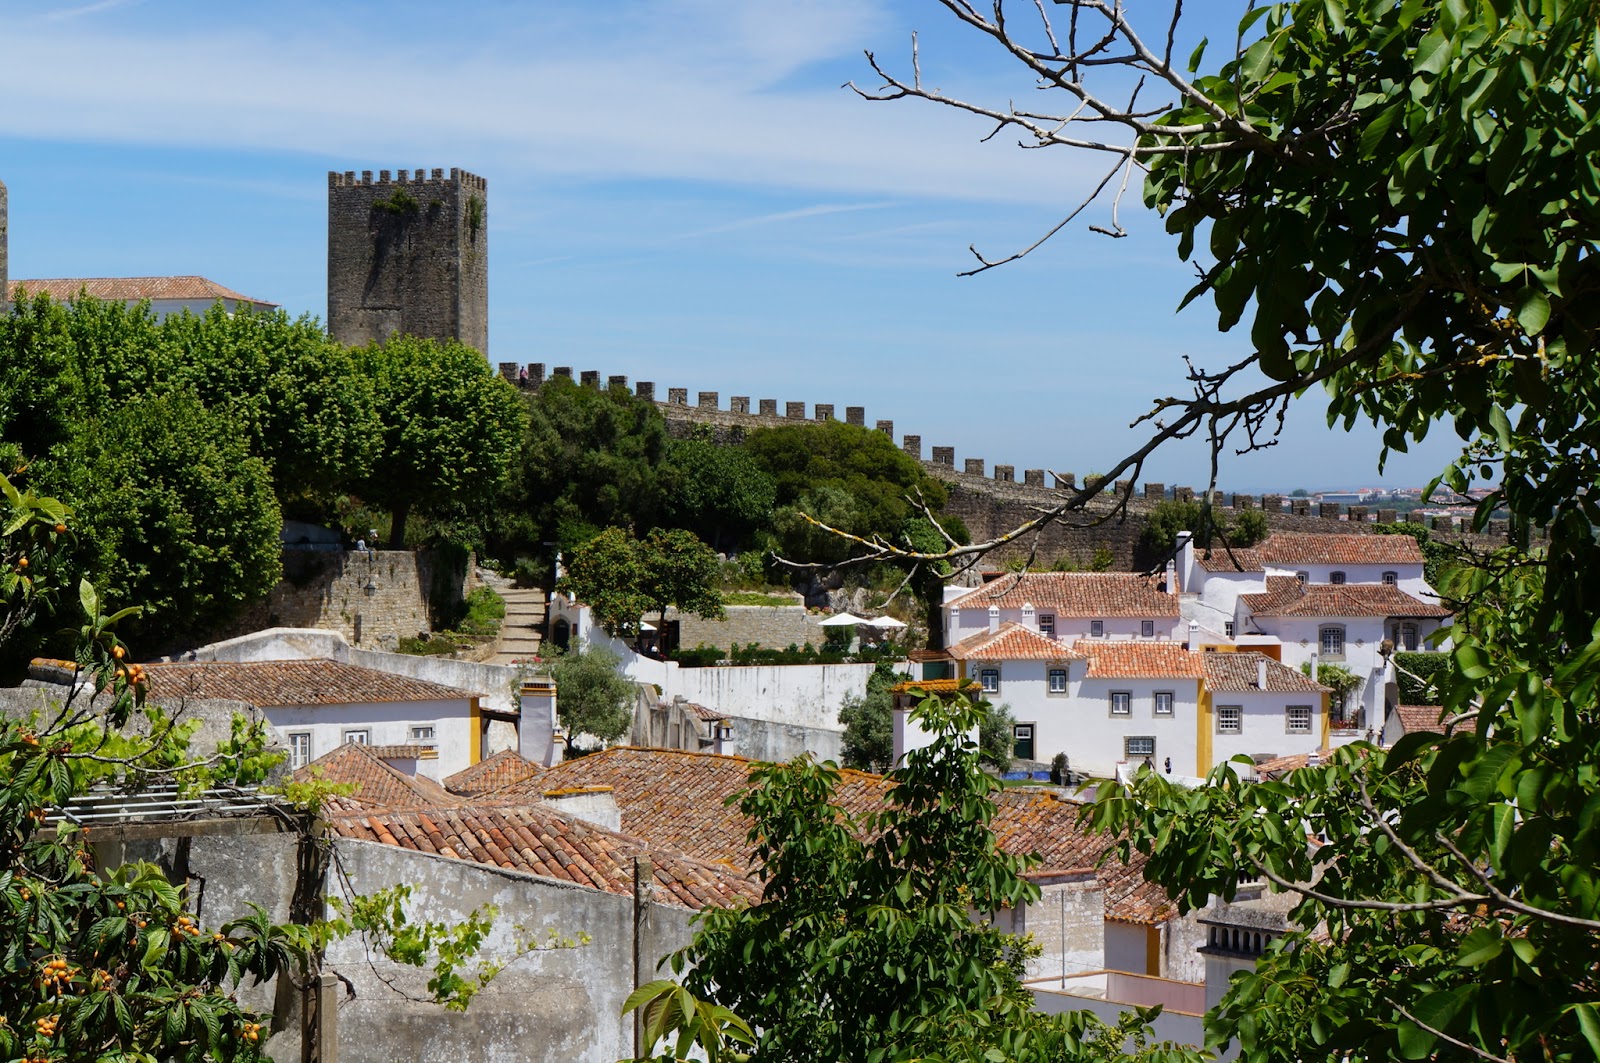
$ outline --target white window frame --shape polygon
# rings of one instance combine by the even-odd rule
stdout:
[[[1089,633],[1091,638],[1101,638],[1105,637],[1105,620],[1091,620]]]
[[[1052,639],[1056,638],[1055,613],[1038,613],[1038,625],[1040,633]]]
[[[1001,672],[999,668],[984,668],[979,671],[980,688],[983,694],[992,694],[1000,692]]]
[[[1319,635],[1318,642],[1321,658],[1326,661],[1341,661],[1345,660],[1346,630],[1343,625],[1324,625],[1319,628]]]
[[[1285,726],[1287,734],[1312,734],[1313,714],[1313,708],[1308,705],[1290,705],[1285,707]]]
[[[1153,715],[1159,717],[1170,717],[1174,715],[1174,709],[1175,697],[1172,691],[1158,691],[1153,693]]]
[[[1142,620],[1140,624],[1140,638],[1155,638],[1155,620]]]
[[[1297,571],[1295,577],[1300,584],[1305,586],[1309,581],[1309,573],[1304,571]]]
[[[1332,571],[1329,575],[1329,582],[1333,585],[1344,585],[1347,581],[1347,574],[1343,571]]]
[[[1156,754],[1156,736],[1126,736],[1124,740],[1124,759],[1143,758],[1154,760]],[[1143,745],[1148,742],[1148,751],[1144,750]],[[1134,749],[1136,744],[1140,746],[1139,750]]]
[[[1236,628],[1235,621],[1224,621],[1224,633],[1225,637],[1232,639],[1236,637]]]
[[[1218,734],[1242,734],[1242,705],[1217,705],[1216,710],[1216,730]]]
[[[1129,717],[1132,713],[1132,691],[1114,691],[1109,693],[1109,715],[1116,717]]]
[[[436,739],[436,729],[434,725],[413,725],[409,730],[410,742],[414,744],[433,744]]]
[[[308,731],[288,732],[286,739],[290,754],[290,765],[291,771],[305,766],[312,760],[312,732]]]
[[[370,728],[344,729],[341,734],[341,744],[348,744],[353,743],[365,745],[371,745],[371,735]]]
[[[1047,670],[1047,693],[1056,696],[1063,696],[1069,694],[1069,672],[1066,666],[1052,667]],[[1057,682],[1059,677],[1059,687]]]
[[[1383,584],[1389,586],[1397,586],[1398,582],[1398,573],[1395,571],[1384,571],[1381,578]]]

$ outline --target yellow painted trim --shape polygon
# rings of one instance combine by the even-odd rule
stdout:
[[[478,764],[482,758],[483,733],[482,710],[478,696],[474,696],[470,699],[469,718],[469,726],[471,737],[471,742],[469,750],[469,766]]]
[[[1151,976],[1159,976],[1160,968],[1160,926],[1146,926],[1146,954],[1145,959],[1146,967],[1145,974]]]
[[[1213,755],[1214,716],[1211,694],[1202,680],[1199,685],[1197,723],[1197,763],[1196,776],[1204,778],[1209,772]]]
[[[1319,743],[1319,748],[1329,748],[1331,732],[1331,691],[1321,694],[1321,714],[1322,720],[1321,739]]]

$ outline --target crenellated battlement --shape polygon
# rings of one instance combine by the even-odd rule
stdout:
[[[953,501],[975,536],[993,537],[1036,516],[1038,509],[1058,503],[1062,495],[1095,485],[1101,476],[1044,469],[1022,469],[1004,464],[991,465],[984,457],[964,457],[958,462],[955,446],[932,446],[930,458],[924,456],[922,435],[907,434],[898,442],[902,450],[954,489]],[[724,406],[720,392],[667,387],[664,400],[656,381],[638,381],[630,393],[656,404],[669,423],[711,425],[732,442],[751,429],[837,420],[835,404],[765,398],[731,395]],[[1393,523],[1400,518],[1396,510],[1358,504],[1316,503],[1312,499],[1218,491],[1216,505],[1236,511],[1260,510],[1274,529],[1365,533],[1376,523]],[[1203,488],[1119,479],[1091,503],[1091,511],[1102,515],[1123,500],[1130,515],[1140,522],[1151,507],[1165,500],[1191,501],[1204,495]],[[533,391],[555,376],[574,378],[572,367],[557,367],[548,373],[545,363],[500,362],[499,371],[506,380]],[[578,378],[584,386],[630,389],[628,377],[584,370]],[[1470,519],[1437,515],[1428,522],[1432,530],[1453,536],[1470,534]],[[863,406],[845,406],[845,423],[866,427],[869,423]],[[1491,521],[1483,534],[1502,539],[1509,533],[1505,521]],[[872,426],[894,439],[895,421],[878,419]],[[963,494],[973,496],[971,505],[962,502]]]
[[[433,184],[457,186],[481,193],[486,192],[487,184],[486,179],[459,168],[449,168],[448,173],[442,168],[427,169],[419,167],[415,169],[379,170],[375,178],[372,170],[338,172],[333,170],[328,173],[329,189],[373,186],[380,187],[391,186],[428,185]]]

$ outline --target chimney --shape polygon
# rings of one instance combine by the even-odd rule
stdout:
[[[1267,677],[1268,667],[1267,658],[1263,655],[1258,655],[1257,666],[1257,675],[1256,684],[1258,688],[1264,691],[1267,685]]]
[[[542,794],[543,804],[555,811],[574,818],[582,820],[611,831],[620,831],[620,810],[615,798],[613,788],[608,786],[592,786],[546,791]]]
[[[1196,653],[1200,652],[1199,639],[1199,625],[1197,620],[1191,619],[1188,624],[1188,647],[1190,651]]]
[[[1165,587],[1168,593],[1174,595],[1178,594],[1177,565],[1175,559],[1169,559],[1166,564],[1164,577],[1165,581]]]
[[[990,633],[997,633],[1000,625],[1000,608],[996,605],[991,605],[988,610],[988,629]]]

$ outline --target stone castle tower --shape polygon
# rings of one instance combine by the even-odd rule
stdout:
[[[487,219],[486,180],[462,170],[433,171],[381,170],[375,180],[371,171],[329,172],[328,326],[333,338],[347,345],[359,345],[400,333],[441,340],[455,339],[487,355]]]

